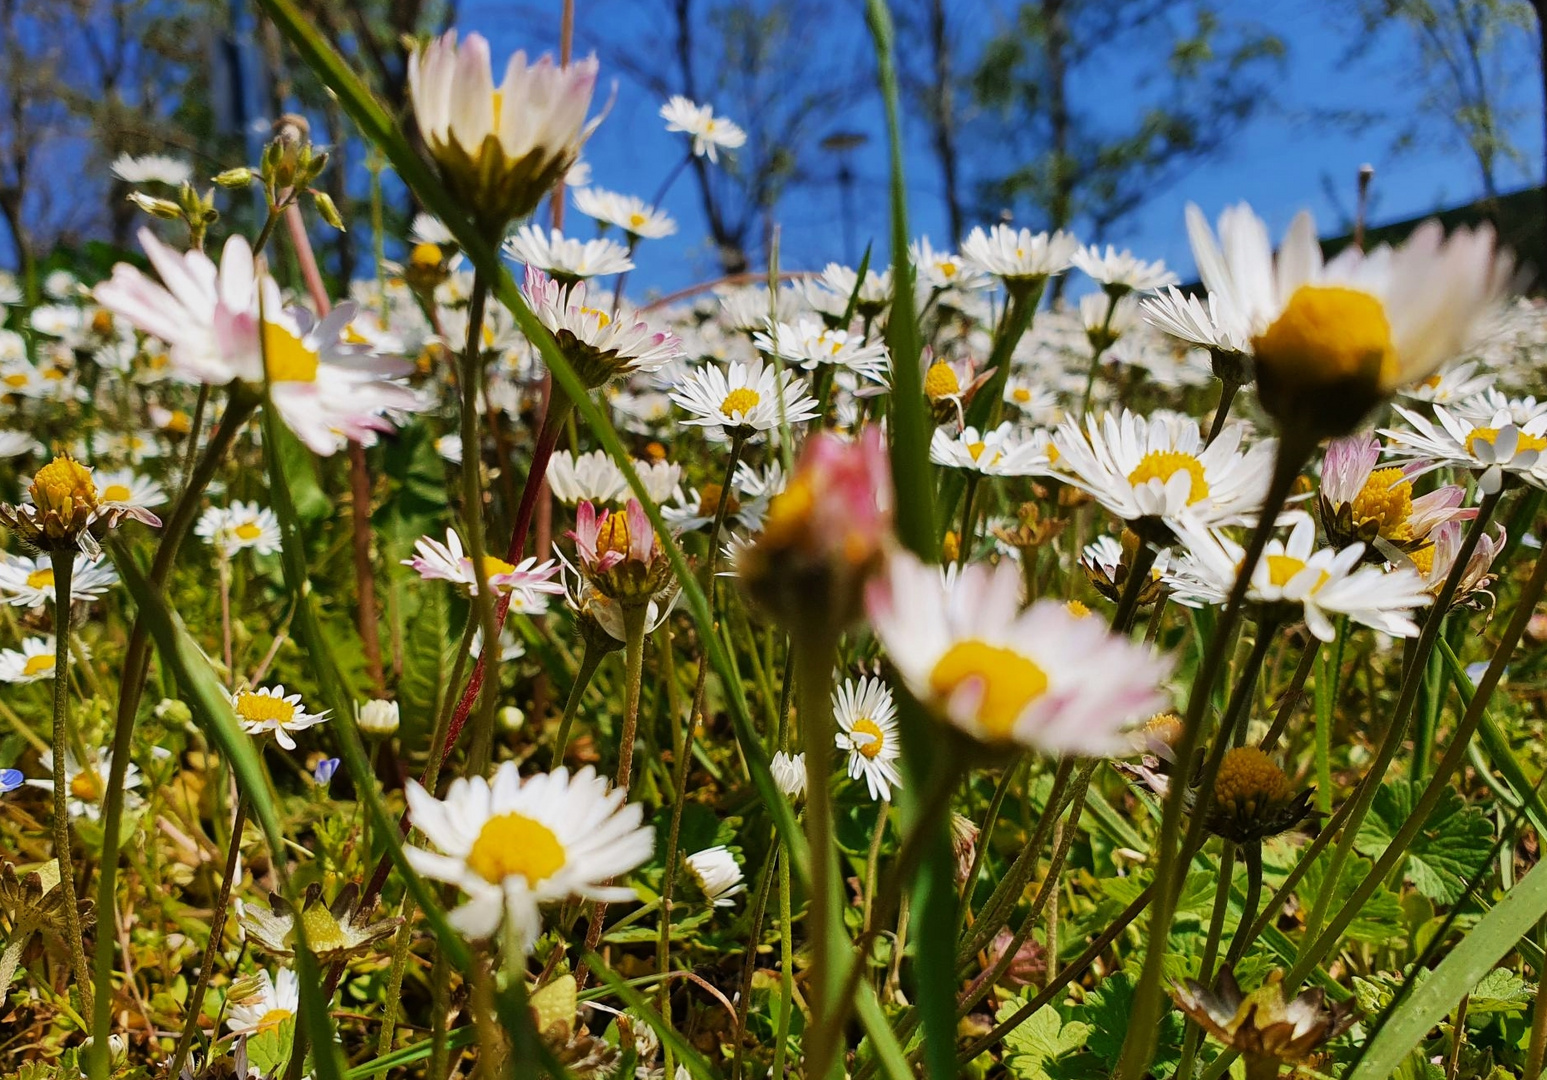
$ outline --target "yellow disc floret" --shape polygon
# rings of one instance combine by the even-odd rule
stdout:
[[[1392,467],[1374,470],[1352,504],[1353,518],[1356,523],[1375,521],[1378,525],[1378,535],[1394,541],[1404,541],[1412,538],[1412,529],[1409,521],[1412,511],[1412,483],[1404,478],[1404,471],[1400,468]]]
[[[36,677],[53,670],[56,662],[55,656],[51,654],[39,654],[28,657],[23,666],[22,672],[25,677]]]
[[[529,887],[536,886],[563,868],[567,861],[565,850],[553,831],[539,821],[517,812],[507,812],[489,818],[483,825],[466,858],[467,867],[489,882],[497,884],[512,876],[522,876]]]
[[[1157,478],[1164,486],[1177,472],[1186,472],[1190,480],[1188,506],[1208,497],[1209,489],[1202,463],[1195,456],[1182,451],[1163,451],[1157,450],[1146,453],[1128,477],[1129,483],[1137,487]]]
[[[93,769],[82,769],[70,782],[69,787],[72,795],[79,800],[94,802],[101,798],[102,790],[102,777]]]
[[[29,490],[35,507],[44,514],[55,513],[65,519],[71,518],[78,508],[95,509],[100,498],[92,478],[91,469],[67,456],[60,456],[38,471]]]
[[[884,734],[876,723],[868,717],[861,717],[850,726],[851,733],[857,733],[870,736],[869,740],[857,744],[856,748],[858,752],[868,760],[872,760],[878,756],[884,748]]]
[[[757,391],[747,387],[741,387],[730,391],[721,404],[720,410],[725,417],[733,419],[738,415],[744,416],[760,403],[760,396]]]
[[[1271,368],[1281,377],[1307,383],[1334,383],[1348,379],[1367,380],[1380,387],[1395,376],[1396,354],[1390,326],[1380,300],[1366,291],[1338,286],[1302,285],[1294,292],[1278,319],[1253,341],[1257,364]]]
[[[969,681],[979,683],[981,695],[977,711],[977,720],[992,738],[1002,740],[1010,738],[1015,724],[1026,707],[1046,692],[1049,684],[1046,673],[1031,659],[1012,649],[973,639],[957,642],[939,658],[930,674],[930,688],[937,697],[948,697]]]
[[[1286,773],[1265,753],[1256,747],[1244,746],[1229,750],[1221,763],[1214,787],[1214,800],[1221,809],[1231,813],[1251,813],[1289,800],[1293,793]]]
[[[295,716],[296,706],[281,697],[245,690],[238,693],[235,703],[235,710],[241,719],[256,723],[287,723]]]
[[[1491,446],[1495,445],[1499,433],[1497,429],[1489,427],[1480,427],[1472,430],[1466,438],[1465,447],[1467,452],[1475,456],[1477,442],[1484,442]],[[1532,451],[1539,452],[1547,449],[1547,439],[1517,430],[1516,453]]]
[[[1297,557],[1281,554],[1271,554],[1263,557],[1268,569],[1270,584],[1280,588],[1287,586],[1290,581],[1307,568],[1307,563]],[[1330,577],[1327,571],[1321,570],[1316,582],[1309,591],[1314,592],[1323,586]]]
[[[627,516],[621,513],[614,513],[609,515],[600,528],[597,541],[598,557],[610,551],[628,556],[631,540]]]
[[[932,401],[956,395],[961,392],[960,384],[955,372],[948,363],[937,361],[927,371],[924,381],[924,391],[927,398]]]
[[[268,378],[274,382],[315,382],[320,363],[319,353],[307,346],[303,340],[284,326],[271,322],[265,322],[263,328],[263,344]]]
[[[1090,617],[1091,612],[1087,605],[1078,600],[1070,600],[1065,605],[1066,611],[1071,615],[1077,618],[1082,619]]]

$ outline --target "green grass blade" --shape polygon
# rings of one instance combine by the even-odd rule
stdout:
[[[706,1059],[670,1025],[666,1023],[640,992],[611,970],[600,956],[592,952],[586,952],[585,961],[592,972],[625,1002],[627,1006],[649,1026],[663,1043],[670,1046],[677,1059],[687,1070],[695,1080],[716,1080],[715,1071]]]
[[[859,984],[856,1003],[857,1015],[871,1043],[883,1075],[890,1080],[913,1080],[914,1074],[908,1065],[905,1053],[897,1041],[889,1021],[882,1009],[874,989],[868,981],[862,979]]]
[[[1485,709],[1478,730],[1478,740],[1491,765],[1500,773],[1522,803],[1525,812],[1539,835],[1547,836],[1547,806],[1541,797],[1538,785],[1530,781],[1497,721]],[[1472,682],[1459,659],[1444,638],[1436,638],[1436,645],[1456,685],[1463,707],[1469,706],[1475,691]]]

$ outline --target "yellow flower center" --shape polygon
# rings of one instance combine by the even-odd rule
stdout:
[[[111,484],[101,491],[101,502],[129,502],[132,497],[132,491],[128,486],[121,484]]]
[[[926,374],[924,381],[925,396],[932,401],[956,395],[961,391],[959,380],[950,365],[942,361],[931,365]]]
[[[1193,455],[1180,451],[1149,451],[1140,461],[1128,478],[1129,483],[1136,487],[1157,479],[1164,485],[1178,472],[1186,472],[1190,479],[1188,506],[1209,496],[1209,488],[1201,462]]]
[[[94,770],[86,769],[78,773],[70,782],[70,790],[72,795],[84,801],[95,801],[99,799],[102,791],[102,784],[100,776]]]
[[[54,669],[55,665],[55,657],[51,654],[40,654],[29,657],[25,662],[22,671],[23,675],[29,677],[37,676]]]
[[[757,391],[747,387],[742,387],[733,390],[727,395],[721,405],[720,410],[727,418],[733,418],[738,414],[744,416],[760,403],[760,396]]]
[[[797,477],[791,481],[784,491],[777,495],[770,503],[765,521],[763,537],[765,542],[775,546],[783,546],[795,543],[805,530],[815,504],[814,494],[808,481]]]
[[[1015,387],[1012,392],[1013,400],[1018,404],[1025,404],[1029,402],[1032,396],[1030,390],[1024,387]]]
[[[309,947],[316,951],[323,952],[345,948],[349,943],[338,921],[327,907],[317,904],[303,910],[301,920]]]
[[[702,517],[713,517],[718,513],[722,499],[728,500],[724,511],[728,514],[735,514],[739,509],[739,502],[734,491],[727,494],[723,492],[721,485],[711,483],[702,488],[698,513]]]
[[[1408,520],[1412,512],[1412,483],[1404,479],[1402,468],[1393,467],[1374,470],[1352,504],[1354,522],[1377,521],[1379,535],[1392,540],[1407,540],[1412,538],[1412,530]]]
[[[294,1014],[290,1009],[276,1008],[268,1011],[259,1019],[255,1029],[258,1034],[276,1030],[291,1019]]]
[[[483,559],[485,575],[489,578],[511,573],[515,570],[514,565],[499,558],[491,555],[485,555]]]
[[[529,887],[539,884],[564,867],[567,860],[564,848],[552,830],[538,821],[517,812],[509,812],[490,817],[483,825],[466,858],[467,867],[491,883],[497,884],[512,876],[522,876]]]
[[[1295,291],[1277,320],[1252,342],[1258,364],[1272,368],[1278,377],[1293,383],[1314,385],[1360,379],[1378,386],[1387,386],[1395,379],[1397,358],[1389,323],[1380,300],[1366,291],[1338,286],[1302,285]]]
[[[178,434],[186,434],[191,430],[192,424],[191,417],[185,412],[181,410],[175,410],[169,414],[163,426],[164,430]]]
[[[1011,649],[974,639],[957,642],[939,658],[930,673],[930,688],[936,696],[946,697],[970,680],[980,684],[982,697],[978,707],[978,720],[994,739],[1008,739],[1015,723],[1027,706],[1046,692],[1049,683],[1046,673],[1031,659]]]
[[[1307,566],[1306,562],[1293,556],[1279,554],[1265,556],[1271,584],[1278,587],[1284,587]],[[1314,593],[1325,584],[1330,575],[1324,569],[1319,574],[1318,580],[1310,591]]]
[[[1432,576],[1435,552],[1434,546],[1431,544],[1413,552],[1409,556],[1420,573],[1426,578]]]
[[[502,124],[503,102],[503,90],[494,90],[492,93],[492,127],[497,134]]]
[[[884,747],[884,736],[878,725],[868,717],[862,717],[851,724],[851,733],[858,733],[872,737],[856,747],[857,751],[868,760],[873,760],[881,753]]]
[[[255,521],[244,521],[232,530],[237,538],[245,542],[250,542],[259,538],[262,534],[262,529]]]
[[[1280,767],[1265,753],[1256,747],[1244,746],[1228,751],[1221,763],[1214,789],[1215,800],[1221,807],[1238,812],[1244,810],[1251,812],[1271,804],[1287,801],[1292,795],[1288,778]]]
[[[281,724],[288,723],[295,715],[296,707],[282,697],[260,694],[250,691],[242,691],[236,697],[235,710],[242,719],[253,722],[275,722]]]
[[[411,251],[409,258],[410,265],[419,269],[435,269],[439,267],[443,258],[442,250],[437,244],[426,242],[415,245]]]
[[[302,340],[283,326],[266,321],[263,327],[263,341],[268,377],[272,382],[314,382],[319,368],[319,356],[317,352],[307,347]]]
[[[55,580],[53,568],[42,568],[29,573],[25,580],[28,587],[34,589],[42,589],[54,587]]]
[[[1080,619],[1088,618],[1091,614],[1090,608],[1082,602],[1077,600],[1070,600],[1064,605],[1069,614]]]
[[[105,337],[112,332],[114,324],[112,314],[104,309],[98,309],[93,315],[91,322],[91,329],[94,334]]]
[[[960,551],[960,542],[957,533],[953,530],[948,530],[943,540],[941,553],[943,562],[950,563],[957,561]]]
[[[1491,446],[1495,445],[1499,430],[1491,427],[1477,427],[1466,437],[1465,446],[1468,453],[1476,455],[1476,442],[1484,442]],[[1535,451],[1540,452],[1547,448],[1547,439],[1522,432],[1517,430],[1517,441],[1516,452]]]
[[[627,555],[630,549],[630,531],[626,515],[622,513],[612,513],[600,528],[597,543],[598,556],[611,551]]]
[[[54,512],[65,518],[71,517],[77,508],[94,509],[98,502],[98,492],[92,479],[91,470],[68,456],[59,456],[35,475],[30,490],[34,504],[44,513]]]
[[[582,313],[594,317],[597,323],[598,328],[604,328],[608,326],[612,320],[610,315],[600,309],[589,307],[581,307]]]
[[[957,272],[957,267],[954,261],[944,260],[937,263],[937,267],[942,276],[948,279],[953,278]]]
[[[628,218],[628,223],[631,231],[635,231],[646,223],[647,219],[645,215],[636,211],[630,214]]]
[[[4,376],[3,380],[6,385],[13,388],[23,388],[28,384],[29,380],[27,374],[20,372],[14,372]]]
[[[1174,745],[1180,737],[1183,731],[1183,721],[1173,713],[1162,713],[1156,715],[1146,722],[1144,729],[1145,733],[1169,745]]]

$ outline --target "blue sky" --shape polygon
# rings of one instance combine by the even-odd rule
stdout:
[[[1286,40],[1289,57],[1277,89],[1227,153],[1194,169],[1108,238],[1148,257],[1161,257],[1185,275],[1192,269],[1183,220],[1184,204],[1195,200],[1211,217],[1230,202],[1247,199],[1279,234],[1299,209],[1310,208],[1324,231],[1337,231],[1353,208],[1356,170],[1366,161],[1376,166],[1372,221],[1397,220],[1475,198],[1482,192],[1475,161],[1442,130],[1401,152],[1393,152],[1396,124],[1384,124],[1361,134],[1327,120],[1331,113],[1378,109],[1398,119],[1415,114],[1422,91],[1411,75],[1411,55],[1404,36],[1386,31],[1371,41],[1357,61],[1345,60],[1357,27],[1333,24],[1335,4],[1288,2],[1246,4],[1230,0],[1221,6],[1226,17],[1250,17]],[[587,149],[595,184],[649,197],[680,157],[681,146],[654,115],[659,103],[615,72],[620,81],[617,103]],[[633,287],[678,288],[716,275],[692,187],[683,179],[664,201],[683,227],[676,238],[646,243]],[[783,265],[813,268],[844,256],[836,189],[804,189],[781,207]],[[1520,112],[1510,131],[1531,168],[1502,168],[1498,186],[1507,191],[1538,181],[1542,151],[1541,98],[1533,61],[1534,38],[1516,34],[1513,58],[1523,76],[1514,81],[1507,106]],[[867,104],[844,115],[842,127],[868,132],[871,142],[855,156],[861,189],[854,228],[861,246],[873,237],[880,253],[887,232],[882,118],[878,108]],[[552,20],[497,0],[465,0],[458,26],[488,35],[497,58],[518,47],[544,48],[552,41]],[[933,160],[922,147],[922,132],[910,129],[907,157],[912,232],[943,239],[947,232]],[[650,49],[662,30],[649,17],[659,0],[636,0],[607,7],[605,25],[592,36],[585,24],[587,0],[579,0],[582,45],[600,40],[602,53],[624,41]],[[855,4],[828,7],[824,36],[841,60],[870,68],[869,39]],[[1334,204],[1323,189],[1325,176],[1335,183],[1342,206]],[[1093,78],[1122,80],[1130,72],[1092,72]],[[987,6],[972,5],[980,26],[988,23]],[[952,10],[959,19],[969,0],[959,0]]]

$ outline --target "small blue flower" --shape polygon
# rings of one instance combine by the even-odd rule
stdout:
[[[0,770],[0,794],[5,794],[22,786],[24,779],[23,775],[19,770],[11,769]]]
[[[320,786],[326,787],[330,782],[338,768],[340,762],[340,758],[328,758],[321,761],[314,767],[313,776],[314,781]]]

